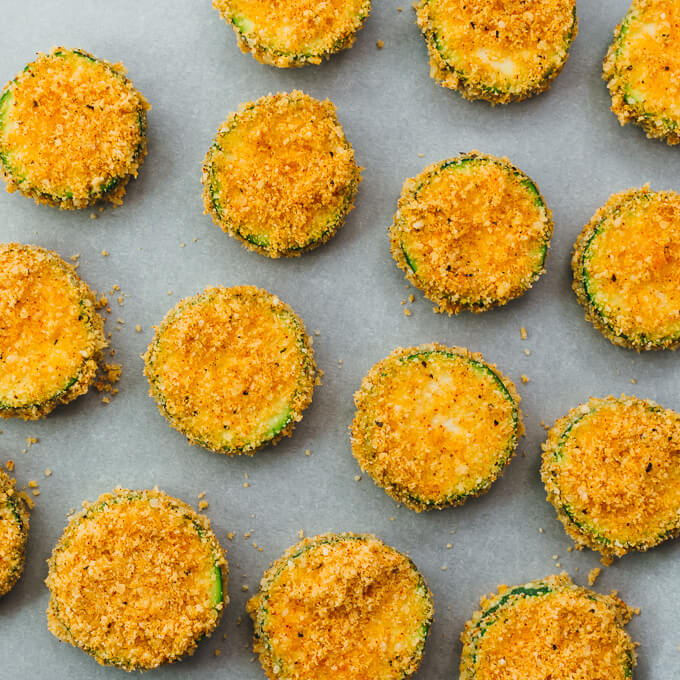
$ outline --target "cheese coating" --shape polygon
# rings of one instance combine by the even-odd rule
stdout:
[[[125,68],[120,64],[111,64],[80,50],[70,50],[60,47],[47,54],[41,54],[7,85],[0,99],[0,161],[9,192],[17,190],[41,203],[57,206],[64,209],[85,208],[102,199],[120,205],[129,178],[135,177],[146,152],[146,111],[151,107],[125,76]]]
[[[95,377],[102,350],[106,345],[101,317],[95,309],[94,295],[83,281],[76,275],[75,270],[55,253],[35,246],[10,243],[0,245],[0,310],[1,328],[0,337],[0,418],[19,417],[38,420],[60,404],[69,402],[87,391]]]
[[[567,575],[563,574],[513,587],[500,586],[498,594],[482,598],[481,607],[466,624],[462,637],[463,647],[460,668],[460,680],[545,680],[549,678],[575,680],[624,680],[631,678],[635,660],[634,645],[624,628],[635,612],[616,596],[602,595],[573,584]]]
[[[414,674],[420,663],[433,614],[432,595],[412,561],[371,535],[328,534],[306,539],[290,548],[263,576],[259,594],[250,600],[247,608],[254,622],[254,648],[268,677],[274,680],[329,680],[339,678],[346,680],[402,680]]]
[[[552,215],[534,182],[507,160],[474,152],[432,164],[417,176],[405,181],[390,233],[392,255],[409,281],[440,307],[438,311],[456,314],[464,310],[480,312],[502,305],[527,291],[543,271],[553,227]]]
[[[522,100],[548,89],[567,61],[569,49],[578,29],[575,0],[482,0],[420,0],[416,4],[418,25],[425,36],[430,56],[431,76],[444,87],[459,90],[464,97],[472,100],[483,99],[495,104]]]
[[[0,597],[9,592],[19,579],[23,571],[25,560],[25,549],[28,538],[29,524],[29,514],[26,504],[16,491],[14,481],[0,468]]]
[[[614,39],[609,49],[603,65],[603,77],[607,82],[612,100],[612,109],[622,125],[632,122],[640,126],[650,138],[662,139],[672,146],[680,141],[678,130],[680,123],[680,8],[677,3],[666,0],[633,0],[629,11],[614,32]]]
[[[461,348],[433,344],[396,350],[387,358],[377,363],[365,377],[355,399],[357,410],[352,426],[352,450],[359,463],[389,495],[416,511],[461,504],[471,497],[487,491],[515,453],[518,438],[523,431],[519,406],[520,398],[513,383],[493,366],[485,363],[482,356]]]
[[[672,191],[654,192],[648,186],[612,195],[585,227],[575,243],[572,261],[574,276],[573,287],[579,301],[586,310],[586,319],[614,344],[638,350],[675,349],[680,342],[680,194]]]
[[[231,287],[208,287],[204,293],[181,301],[167,314],[145,356],[145,372],[150,384],[150,394],[157,402],[162,414],[192,442],[219,453],[250,454],[265,443],[274,443],[284,436],[289,436],[311,400],[317,376],[311,345],[301,320],[290,307],[266,291],[250,286]]]
[[[240,49],[245,53],[250,52],[255,59],[263,63],[279,67],[302,66],[306,64],[320,64],[323,59],[352,45],[357,31],[361,28],[371,9],[371,0],[213,0],[213,7],[218,10],[225,21],[233,27]]]
[[[296,256],[320,245],[334,235],[351,209],[361,178],[352,147],[346,138],[337,118],[335,106],[327,100],[322,102],[297,91],[287,94],[270,95],[244,104],[221,126],[205,160],[203,169],[204,205],[218,226],[241,241],[246,247],[271,257]]]
[[[195,513],[190,506],[157,490],[134,491],[118,488],[112,493],[103,495],[71,519],[49,561],[49,572],[46,582],[51,594],[47,615],[50,631],[61,640],[83,649],[101,664],[118,666],[126,670],[150,669],[193,653],[199,640],[210,635],[219,622],[226,604],[227,562],[206,518]]]
[[[567,532],[581,546],[587,546],[607,556],[621,556],[632,550],[645,550],[680,534],[680,415],[649,401],[623,396],[619,399],[610,396],[605,399],[591,399],[556,422],[543,446],[542,476],[548,496]]]

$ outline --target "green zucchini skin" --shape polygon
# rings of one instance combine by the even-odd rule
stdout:
[[[233,0],[213,0],[213,7],[218,11],[225,22],[232,27],[237,39],[237,44],[243,53],[249,54],[260,63],[281,68],[300,67],[307,65],[319,65],[334,54],[352,46],[356,38],[356,32],[362,28],[371,11],[372,0],[363,0],[359,3],[352,22],[343,29],[328,36],[326,43],[317,47],[309,46],[298,51],[287,49],[276,45],[277,36],[273,34],[267,42],[260,38],[254,21],[239,12]]]
[[[15,539],[11,545],[0,545],[0,564],[3,568],[0,572],[0,597],[8,593],[16,584],[22,575],[25,563],[25,552],[28,539],[30,524],[28,506],[22,497],[17,494],[14,481],[0,468],[0,520],[3,520],[2,514],[6,514],[4,520],[10,522],[15,525],[16,531]]]
[[[48,55],[40,54],[37,60],[29,64],[13,79],[7,84],[0,96],[0,170],[10,192],[18,190],[24,195],[35,200],[39,204],[44,204],[64,209],[83,209],[105,201],[120,206],[129,180],[136,176],[147,152],[147,111],[150,107],[147,101],[135,88],[125,74],[125,69],[119,64],[114,65],[83,50],[56,47]],[[95,64],[122,87],[135,102],[137,122],[136,140],[131,141],[123,171],[120,175],[108,177],[101,183],[98,178],[91,177],[90,188],[85,192],[80,191],[75,192],[70,188],[45,188],[44,184],[32,182],[30,169],[22,166],[21,161],[15,157],[15,152],[5,137],[12,124],[15,101],[21,90],[24,81],[31,81],[45,64],[58,64],[60,60],[79,62],[84,70]],[[87,166],[87,159],[75,159],[73,164]],[[69,148],[64,148],[64,154],[69,155]],[[52,183],[58,181],[57,177],[49,179]],[[117,121],[110,120],[111,126]],[[39,111],[37,101],[34,105]],[[95,105],[87,105],[93,109]]]
[[[404,271],[409,282],[424,292],[426,296],[437,305],[436,311],[449,314],[457,314],[463,311],[479,313],[501,306],[525,293],[545,271],[545,266],[553,230],[552,214],[535,182],[507,159],[473,151],[459,156],[434,163],[427,167],[416,177],[405,181],[389,233],[392,254],[398,266]],[[541,223],[542,229],[531,250],[518,254],[514,258],[529,258],[532,264],[529,270],[520,276],[510,279],[505,271],[497,272],[495,280],[507,285],[499,286],[497,292],[479,291],[473,295],[448,289],[447,275],[437,270],[434,275],[425,272],[409,249],[407,238],[419,240],[418,230],[404,214],[408,211],[413,211],[421,200],[421,194],[434,181],[448,173],[469,173],[471,182],[482,182],[475,177],[475,173],[490,167],[500,169],[509,180],[529,196],[536,213],[530,218]],[[479,274],[480,281],[490,273],[481,270]],[[432,253],[429,258],[441,257],[443,253]]]
[[[513,608],[519,605],[524,607],[525,615],[533,624],[530,606],[543,599],[564,594],[574,599],[597,603],[610,619],[618,634],[619,640],[618,650],[619,658],[618,674],[611,676],[621,680],[631,678],[636,662],[635,645],[623,628],[636,612],[614,595],[603,595],[574,584],[566,574],[562,574],[540,579],[521,585],[509,587],[501,585],[497,594],[482,598],[481,607],[465,625],[461,638],[463,645],[460,666],[460,680],[474,680],[479,677],[487,677],[486,673],[480,676],[486,660],[483,651],[485,637],[488,633],[506,625],[509,615]],[[593,628],[598,625],[595,607],[589,611],[594,615]],[[530,668],[536,661],[531,657],[524,660]],[[546,629],[555,623],[552,621],[544,621]],[[542,664],[546,663],[548,659],[543,659]],[[537,627],[542,624],[536,622]]]

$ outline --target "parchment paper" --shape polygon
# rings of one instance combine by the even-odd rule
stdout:
[[[148,677],[253,680],[265,677],[250,647],[251,627],[243,609],[267,565],[298,539],[300,528],[308,535],[329,531],[371,532],[413,557],[434,593],[437,614],[418,679],[439,680],[458,678],[459,634],[482,596],[503,583],[520,583],[566,569],[580,584],[600,561],[595,553],[566,551],[571,544],[548,502],[538,474],[544,427],[590,396],[634,394],[679,410],[677,353],[637,353],[615,347],[587,324],[570,288],[570,251],[578,232],[611,193],[650,182],[653,189],[679,189],[680,151],[649,139],[635,126],[619,127],[601,76],[601,61],[629,0],[579,0],[580,30],[566,67],[549,92],[523,103],[493,108],[482,102],[470,103],[430,79],[425,45],[406,0],[400,13],[395,0],[378,0],[354,47],[320,66],[285,71],[259,64],[238,50],[234,36],[207,0],[121,0],[114,2],[0,0],[3,34],[0,44],[0,79],[5,83],[40,51],[62,43],[126,65],[135,84],[151,102],[149,155],[122,208],[70,213],[38,206],[18,194],[0,193],[0,234],[2,241],[19,240],[57,250],[65,258],[80,252],[80,275],[99,292],[119,285],[126,298],[121,308],[113,294],[108,329],[124,375],[108,407],[94,390],[39,422],[0,422],[0,460],[15,459],[18,482],[39,481],[41,493],[33,510],[25,574],[14,590],[0,601],[0,677],[60,680],[122,677],[122,671],[101,668],[85,654],[58,641],[46,630],[46,559],[63,531],[69,509],[118,485],[136,488],[157,486],[195,505],[204,491],[214,529],[229,553],[231,602],[219,628],[190,659],[151,673]],[[191,446],[163,420],[148,395],[140,357],[152,336],[152,327],[179,298],[200,292],[208,284],[263,286],[293,306],[315,337],[316,358],[326,377],[292,439],[248,457],[231,459]],[[397,505],[361,473],[350,451],[348,430],[354,411],[352,396],[367,370],[396,347],[432,341],[461,345],[480,352],[513,378],[520,389],[527,434],[515,459],[489,493],[457,509],[418,514]],[[536,181],[554,214],[556,227],[545,276],[523,297],[496,311],[450,317],[432,314],[432,305],[407,284],[390,256],[387,233],[403,181],[431,162],[473,149],[508,157]],[[273,261],[248,251],[220,231],[202,211],[200,165],[217,127],[240,102],[296,88],[332,100],[364,171],[356,206],[340,233],[323,247],[298,259]],[[627,602],[642,609],[628,629],[640,646],[637,680],[680,678],[679,544],[672,541],[645,554],[630,555],[605,570],[595,586],[602,593],[617,589]],[[401,303],[412,291],[416,299],[408,318]],[[27,436],[40,439],[23,455]],[[527,327],[528,340],[520,340],[520,326]]]

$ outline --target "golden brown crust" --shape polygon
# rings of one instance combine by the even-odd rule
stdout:
[[[486,100],[494,105],[523,100],[548,89],[566,62],[571,44],[578,30],[575,0],[505,0],[500,4],[494,0],[420,0],[416,3],[417,23],[426,39],[431,65],[430,75],[444,87],[459,90],[463,97],[472,100]]]
[[[246,102],[222,124],[205,159],[203,168],[204,206],[218,226],[241,241],[245,247],[273,258],[297,256],[324,243],[336,233],[351,210],[361,177],[351,144],[347,140],[337,118],[335,106],[329,101],[319,101],[299,91],[264,96],[255,102]]]
[[[473,152],[429,165],[417,177],[406,179],[390,231],[391,252],[399,267],[405,271],[408,280],[439,306],[437,311],[455,314],[464,311],[480,312],[502,305],[526,292],[543,272],[553,228],[552,215],[534,182],[506,159]]]
[[[213,7],[218,10],[225,21],[231,25],[237,37],[239,48],[245,53],[250,52],[257,61],[282,68],[318,64],[335,53],[350,47],[354,42],[356,32],[361,28],[371,9],[371,0],[287,0],[283,2],[272,2],[268,0],[213,0]]]
[[[263,445],[277,442],[281,437],[290,435],[311,400],[318,378],[311,343],[302,321],[292,309],[277,297],[253,286],[209,287],[204,293],[181,301],[166,315],[145,355],[145,372],[150,384],[150,393],[171,425],[183,433],[192,444],[198,444],[219,453],[251,455]]]
[[[638,350],[676,349],[680,342],[680,218],[680,195],[675,192],[653,192],[647,187],[632,189],[612,195],[584,228],[575,243],[572,257],[573,287],[578,300],[585,310],[585,317],[613,344]]]
[[[8,191],[18,191],[38,202],[66,209],[84,208],[102,200],[121,205],[127,182],[136,175],[146,153],[146,111],[151,107],[127,78],[123,66],[98,59],[83,51],[57,47],[48,54],[41,54],[7,85],[0,101],[0,164]]]
[[[0,283],[0,316],[3,326],[0,336],[0,418],[21,417],[27,420],[42,418],[58,405],[67,403],[86,392],[95,378],[103,350],[107,345],[103,330],[103,320],[96,310],[94,294],[77,275],[73,267],[60,258],[58,254],[36,246],[10,243],[0,245],[0,270],[5,273]]]
[[[460,667],[460,680],[507,680],[512,677],[527,680],[544,680],[548,678],[562,678],[572,680],[625,680],[631,677],[635,661],[635,647],[624,627],[636,612],[614,594],[606,596],[575,585],[565,573],[513,587],[500,586],[497,594],[482,598],[481,607],[466,624],[461,640],[463,645]]]
[[[607,84],[612,100],[611,108],[623,126],[631,121],[641,127],[649,137],[665,140],[669,145],[676,145],[680,140],[678,129],[680,125],[680,41],[680,9],[677,4],[666,0],[633,0],[630,9],[614,31],[614,37],[603,64],[603,77]]]
[[[49,628],[54,635],[92,655],[99,663],[134,670],[151,669],[193,653],[199,640],[210,635],[218,624],[228,600],[226,593],[228,568],[224,553],[212,531],[207,518],[194,512],[190,506],[157,490],[134,491],[117,487],[113,493],[103,495],[71,519],[49,561],[49,573],[46,581],[51,594],[47,615]]]
[[[329,680],[340,677],[346,680],[403,680],[415,673],[420,663],[433,614],[432,596],[424,580],[411,560],[372,536],[347,533],[323,535],[303,540],[287,550],[281,558],[273,563],[262,579],[259,593],[246,605],[255,626],[254,648],[268,677],[274,680]]]
[[[482,355],[465,349],[433,343],[409,348],[399,348],[369,371],[354,399],[357,410],[351,428],[353,453],[362,468],[394,499],[416,511],[460,505],[469,498],[485,493],[500,475],[515,453],[518,438],[523,432],[519,395],[513,383],[493,365],[485,362]]]
[[[23,571],[25,560],[25,551],[29,529],[29,513],[26,504],[21,496],[16,492],[15,482],[0,468],[0,597],[9,592],[19,579]]]
[[[543,445],[543,462],[541,473],[547,493],[547,499],[554,507],[567,532],[579,546],[586,546],[607,556],[621,556],[632,550],[644,551],[680,534],[680,417],[676,412],[662,408],[653,402],[623,395],[620,399],[610,396],[604,399],[592,398],[556,421]]]

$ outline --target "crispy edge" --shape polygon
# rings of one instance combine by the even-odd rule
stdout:
[[[446,346],[439,343],[429,343],[407,348],[397,348],[387,357],[376,363],[364,377],[360,388],[354,395],[354,401],[357,411],[350,427],[352,451],[362,470],[370,474],[375,484],[384,490],[388,495],[416,512],[460,506],[469,499],[480,496],[487,492],[495,481],[503,475],[506,467],[515,456],[519,438],[525,433],[520,405],[521,398],[513,382],[498,369],[496,365],[486,362],[481,354],[470,352],[467,348]],[[377,380],[381,371],[385,366],[402,357],[415,353],[428,351],[452,353],[479,362],[492,371],[501,382],[512,398],[517,416],[517,425],[515,431],[515,445],[513,451],[506,459],[502,467],[494,469],[484,485],[454,502],[421,500],[400,487],[391,483],[385,471],[372,470],[364,453],[363,439],[359,419],[360,412],[369,408],[373,397],[371,385]]]
[[[25,552],[30,526],[29,510],[27,505],[22,496],[17,493],[15,487],[15,480],[11,478],[0,467],[0,493],[6,494],[8,499],[7,503],[13,513],[17,518],[20,528],[21,544],[17,553],[15,553],[16,562],[14,567],[10,573],[8,580],[4,582],[0,582],[0,597],[8,593],[16,584],[22,575],[25,563]]]

